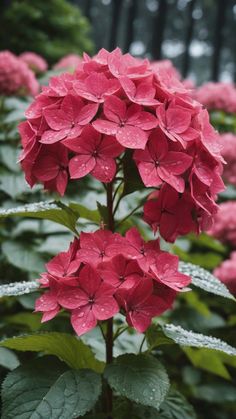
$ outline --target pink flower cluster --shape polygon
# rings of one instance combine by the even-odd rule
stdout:
[[[82,60],[82,57],[76,54],[68,54],[60,59],[54,66],[54,70],[60,70],[75,71],[78,65],[81,64]]]
[[[138,60],[127,54],[123,55],[118,48],[110,53],[103,48],[93,59],[86,55],[74,74],[63,74],[51,79],[48,87],[44,87],[42,92],[27,110],[26,115],[28,121],[23,122],[20,127],[23,149],[21,156],[21,163],[28,183],[32,186],[37,182],[43,182],[45,189],[56,190],[63,196],[69,179],[80,179],[89,174],[104,183],[114,180],[117,170],[116,158],[121,157],[127,149],[131,150],[144,185],[158,189],[158,199],[148,201],[144,208],[144,217],[154,230],[160,229],[162,235],[165,239],[173,242],[178,235],[203,229],[210,225],[212,216],[217,211],[216,194],[224,188],[221,178],[222,168],[219,139],[209,120],[208,112],[190,97],[189,92],[173,74],[160,67],[154,70],[148,60]]]
[[[26,63],[29,68],[36,74],[45,72],[46,71],[47,71],[48,66],[46,61],[44,58],[37,54],[33,52],[27,52],[29,51],[22,53],[19,57],[22,61]]]
[[[22,60],[13,54],[9,51],[0,51],[0,94],[5,95],[14,95],[12,94],[21,95],[30,95],[34,96],[38,93],[39,89],[39,85],[36,79],[34,74]]]
[[[219,209],[214,219],[214,224],[207,233],[218,239],[223,243],[229,244],[235,247],[236,245],[236,201],[229,201],[219,205]]]
[[[225,160],[227,164],[225,165],[223,173],[223,177],[226,183],[229,183],[236,186],[236,135],[235,135],[231,133],[225,133],[220,135],[222,146],[222,155]]]
[[[235,251],[231,253],[230,258],[230,259],[223,261],[221,265],[214,270],[214,275],[222,281],[233,295],[236,296],[236,251]]]
[[[228,113],[236,113],[236,89],[235,85],[230,83],[216,82],[208,82],[196,89],[193,94],[194,98],[205,106],[209,110],[222,110]]]
[[[57,315],[61,308],[71,311],[71,322],[75,331],[79,336],[97,326],[97,322],[111,318],[120,311],[124,314],[129,325],[133,327],[139,332],[144,332],[150,324],[153,317],[159,315],[172,306],[177,293],[189,284],[190,280],[188,276],[178,272],[178,257],[162,251],[160,249],[158,240],[145,242],[135,227],[127,232],[125,237],[107,230],[98,230],[93,233],[81,233],[79,240],[75,239],[67,252],[62,252],[52,259],[46,266],[47,272],[43,273],[40,281],[43,288],[50,288],[36,302],[36,311],[43,312],[42,321],[48,321]]]

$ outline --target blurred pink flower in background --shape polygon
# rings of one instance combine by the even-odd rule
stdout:
[[[48,66],[48,65],[45,59],[39,55],[33,52],[29,52],[27,51],[19,55],[19,57],[22,61],[26,63],[29,68],[36,73],[36,74],[45,72],[47,70]]]
[[[82,61],[82,57],[76,54],[68,54],[60,59],[54,66],[54,70],[69,70],[74,71],[77,67]]]
[[[223,261],[221,265],[214,270],[214,275],[218,278],[225,284],[232,294],[236,296],[236,251],[235,251],[231,253],[230,258],[230,259]]]
[[[193,94],[194,98],[205,106],[209,110],[224,110],[225,112],[232,113],[236,112],[236,89],[235,85],[231,83],[215,82],[208,82],[197,88]]]
[[[236,186],[236,135],[235,135],[231,133],[225,133],[220,135],[222,146],[222,154],[227,164],[226,164],[224,168],[223,177],[226,183],[229,183],[235,186]]]
[[[34,96],[38,93],[39,89],[39,85],[36,79],[34,74],[22,60],[9,51],[0,51],[0,94],[9,95],[15,94],[21,96],[30,95]]]
[[[219,205],[219,209],[217,213],[214,218],[214,224],[208,232],[208,234],[212,235],[223,243],[227,243],[233,246],[236,246],[236,201],[228,201]]]

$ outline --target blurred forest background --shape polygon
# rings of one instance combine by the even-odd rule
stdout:
[[[147,57],[155,60],[167,58],[171,60],[184,77],[190,77],[199,84],[208,80],[232,81],[236,79],[236,33],[235,29],[236,17],[236,0],[69,0],[67,5],[61,0],[52,0],[48,2],[39,0],[2,0],[0,8],[0,49],[9,49],[14,52],[19,53],[25,50],[32,50],[41,54],[51,62],[70,52],[80,53],[84,50],[90,52],[95,52],[102,47],[111,50],[118,46],[125,52],[129,52],[138,57]],[[70,3],[78,6],[91,25],[90,33],[95,47],[86,37],[89,30],[88,23],[78,10],[70,14]],[[44,17],[41,21],[40,14]]]

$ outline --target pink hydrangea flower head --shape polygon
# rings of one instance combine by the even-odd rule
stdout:
[[[221,146],[218,135],[210,124],[208,114],[201,104],[193,100],[189,90],[184,87],[168,62],[152,66],[148,60],[137,59],[128,54],[123,54],[119,48],[111,52],[102,49],[92,58],[85,53],[74,74],[64,73],[52,78],[25,113],[29,124],[20,125],[23,150],[20,159],[28,183],[32,186],[38,182],[43,184],[45,188],[55,191],[62,195],[66,190],[67,184],[73,180],[78,181],[85,176],[91,175],[101,182],[108,183],[116,179],[116,175],[123,167],[122,163],[134,158],[145,187],[160,188],[159,203],[148,203],[145,207],[145,220],[168,240],[174,241],[178,235],[191,231],[199,232],[208,225],[217,208],[215,202],[217,195],[224,187],[221,180],[222,168]],[[53,143],[58,150],[53,160],[51,151]],[[48,159],[50,163],[45,174],[43,168]],[[181,221],[181,214],[185,215],[184,222]]]
[[[34,96],[38,93],[39,89],[39,85],[36,79],[34,74],[23,61],[22,62],[19,58],[9,51],[0,51],[0,94],[7,95],[13,95],[13,94],[21,96],[31,95]]]
[[[60,59],[54,66],[53,68],[56,70],[63,70],[72,71],[76,70],[77,67],[80,63],[81,65],[82,60],[81,56],[80,56],[76,54],[68,54]]]
[[[152,319],[171,307],[178,291],[179,291],[189,283],[190,278],[178,272],[178,257],[161,252],[158,240],[145,242],[136,229],[132,228],[127,233],[125,238],[108,230],[98,230],[93,233],[81,233],[80,239],[75,239],[66,252],[61,252],[46,264],[47,271],[41,275],[40,284],[45,293],[36,300],[36,310],[43,313],[42,321],[47,321],[54,317],[62,308],[70,312],[72,327],[78,335],[82,335],[96,326],[98,321],[102,321],[111,318],[119,312],[125,313],[128,324],[141,333],[150,325]]]
[[[46,60],[38,54],[37,54],[33,52],[28,52],[28,51],[19,55],[19,57],[22,61],[26,63],[29,68],[36,74],[45,72],[46,71],[47,71],[48,66]]]
[[[235,251],[231,253],[230,258],[231,259],[224,260],[219,267],[215,268],[213,274],[223,282],[227,287],[232,294],[236,297],[236,253]]]

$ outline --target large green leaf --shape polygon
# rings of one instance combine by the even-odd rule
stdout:
[[[3,407],[2,412],[2,419],[13,419],[17,418],[28,419],[48,418],[53,419],[69,419],[82,416],[87,412],[91,410],[97,401],[101,392],[101,379],[99,375],[93,371],[89,370],[68,370],[64,364],[52,358],[44,357],[18,368],[9,374],[3,383],[2,390]]]
[[[235,299],[224,284],[208,271],[198,266],[189,263],[179,262],[179,270],[184,273],[190,276],[192,280],[193,285],[213,294],[228,298],[235,300]]]
[[[31,248],[30,248],[22,243],[15,242],[11,241],[5,241],[2,245],[2,251],[9,263],[16,267],[28,272],[32,272],[39,273],[45,270],[45,262],[41,255],[37,252]]]
[[[73,208],[59,202],[41,202],[37,203],[30,204],[10,209],[0,209],[0,218],[13,217],[17,216],[24,217],[36,218],[41,219],[46,219],[57,223],[65,226],[73,232],[75,232],[75,226],[76,222],[79,217],[79,213],[77,209],[73,206]]]
[[[76,369],[85,368],[89,368],[99,372],[103,371],[104,364],[96,359],[90,348],[74,336],[65,333],[51,332],[46,333],[38,333],[6,339],[0,342],[0,346],[21,351],[25,351],[42,352],[48,355],[54,355],[68,364],[69,367]]]
[[[20,195],[22,194],[29,193],[30,189],[25,180],[23,173],[13,173],[5,172],[7,173],[2,173],[0,179],[0,190],[4,192],[12,198],[14,199]]]
[[[162,327],[163,332],[166,336],[171,339],[176,343],[182,346],[191,347],[204,348],[216,350],[221,351],[227,354],[236,356],[236,348],[229,345],[225,342],[217,338],[186,330],[179,326],[172,324],[167,324]]]
[[[158,415],[158,419],[196,419],[196,415],[193,408],[191,404],[189,404],[185,397],[180,393],[178,391],[174,390],[171,389],[167,396],[165,400],[162,404],[160,408],[160,412]]]
[[[164,400],[169,388],[169,380],[166,371],[160,362],[155,358],[151,356],[142,354],[138,355],[130,354],[122,355],[115,359],[114,363],[106,366],[104,375],[110,385],[119,395],[124,396],[133,401],[140,404],[158,409]]]

